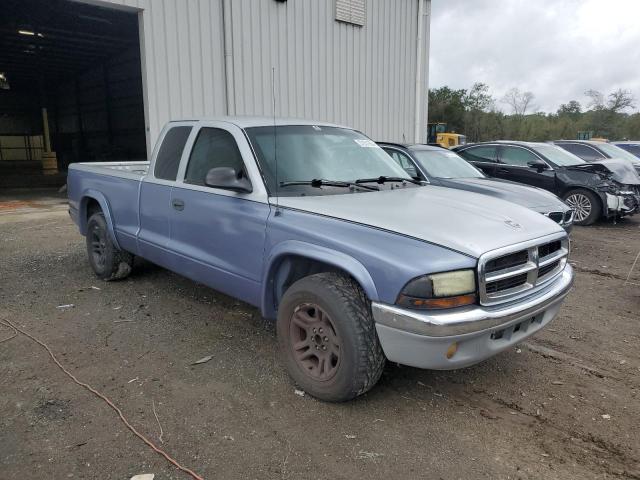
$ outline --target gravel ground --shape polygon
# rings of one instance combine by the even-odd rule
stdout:
[[[572,259],[577,271],[577,283],[557,318],[550,326],[520,346],[469,369],[437,373],[389,364],[377,388],[348,404],[326,404],[296,393],[278,358],[274,328],[255,309],[146,262],[139,262],[132,277],[122,282],[102,283],[93,276],[86,260],[84,242],[69,219],[61,199],[41,193],[37,197],[14,194],[0,198],[0,318],[9,319],[45,341],[73,373],[111,397],[134,425],[182,463],[209,479],[291,479],[295,478],[564,479],[640,478],[640,321],[640,269],[624,284],[631,265],[640,248],[640,221],[636,219],[574,230]],[[131,434],[104,403],[69,380],[51,361],[45,351],[22,335],[3,342],[12,332],[0,326],[0,479],[46,478],[128,479],[134,474],[155,473],[157,479],[187,478]],[[208,354],[213,357],[208,363],[190,365]]]

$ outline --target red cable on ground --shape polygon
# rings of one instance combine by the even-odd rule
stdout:
[[[80,381],[59,362],[49,347],[44,343],[35,337],[19,328],[7,319],[2,319],[0,323],[13,329],[37,343],[44,348],[57,366],[69,377],[77,384],[83,387],[94,394],[108,404],[112,409],[116,411],[122,421],[128,429],[152,449],[156,452],[161,455],[178,469],[188,474],[195,480],[203,480],[205,479],[188,468],[183,466],[139,432],[127,421],[122,412],[110,399],[87,384]]]

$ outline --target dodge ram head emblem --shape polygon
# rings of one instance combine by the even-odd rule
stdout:
[[[522,228],[520,224],[512,220],[509,219],[504,221],[505,224],[515,229],[519,229]]]

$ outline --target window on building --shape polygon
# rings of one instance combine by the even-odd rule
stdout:
[[[184,180],[187,183],[198,185],[204,185],[205,179],[207,174],[210,169],[218,167],[229,167],[234,168],[237,172],[244,171],[244,165],[240,151],[232,134],[225,130],[214,128],[202,128],[198,134],[191,153]]]
[[[349,23],[360,26],[364,26],[366,17],[366,0],[336,0],[336,20]]]
[[[175,181],[177,174],[181,158],[184,148],[192,127],[188,126],[176,126],[167,131],[164,137],[156,158],[154,170],[155,178]]]

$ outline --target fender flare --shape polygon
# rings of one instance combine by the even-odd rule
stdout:
[[[79,227],[82,234],[86,236],[87,232],[87,205],[90,199],[98,202],[104,215],[110,237],[114,245],[117,249],[121,249],[115,234],[114,224],[109,203],[106,197],[99,191],[92,189],[88,189],[82,192],[79,211]]]
[[[325,247],[297,240],[287,240],[276,245],[269,253],[265,261],[265,267],[262,282],[261,307],[264,318],[275,318],[276,312],[274,307],[272,282],[275,272],[284,258],[291,255],[315,260],[329,264],[345,271],[357,281],[371,301],[378,301],[378,293],[374,281],[366,268],[356,259],[344,253]]]

